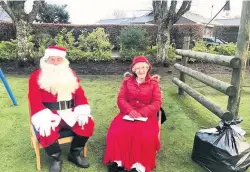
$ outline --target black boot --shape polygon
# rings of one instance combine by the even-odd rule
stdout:
[[[118,164],[116,162],[112,163],[112,164],[108,166],[108,172],[118,172]]]
[[[61,150],[59,145],[57,141],[55,142],[51,145],[45,148],[45,152],[52,158],[52,162],[50,167],[49,172],[61,172],[62,165],[62,161],[60,161]]]
[[[137,168],[133,168],[128,172],[139,172],[135,169]]]
[[[71,144],[70,152],[68,156],[68,160],[73,163],[77,166],[83,168],[88,168],[90,165],[86,158],[83,156],[81,156],[81,153],[88,139],[88,137],[81,136],[75,135]]]
[[[115,161],[114,164],[113,162],[111,166],[110,164],[108,167],[108,172],[128,172],[123,168],[125,167],[118,167],[118,165]]]
[[[125,167],[118,167],[118,172],[128,172],[123,168]]]

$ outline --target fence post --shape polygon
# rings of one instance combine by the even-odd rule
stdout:
[[[183,49],[186,50],[190,49],[189,48],[190,42],[190,37],[184,37]],[[188,58],[184,56],[182,56],[182,65],[185,66],[187,65],[187,62]],[[181,72],[180,73],[180,79],[184,84],[185,82],[185,73]],[[184,95],[184,91],[183,89],[179,87],[178,90],[178,95],[182,96]]]
[[[249,43],[250,22],[250,10],[249,12],[250,6],[250,1],[243,1],[242,4],[241,18],[240,22],[240,26],[238,34],[237,43],[236,53],[235,56],[240,58],[241,60],[240,68],[234,68],[232,74],[231,84],[235,86],[237,90],[236,95],[234,96],[229,96],[227,109],[232,113],[235,119],[237,118],[239,109],[241,90],[243,84],[244,76],[246,65],[248,53]]]

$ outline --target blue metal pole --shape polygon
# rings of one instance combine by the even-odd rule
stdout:
[[[14,96],[8,83],[0,67],[0,77],[7,91],[9,96],[10,96],[11,100],[14,105],[17,105],[17,102]]]

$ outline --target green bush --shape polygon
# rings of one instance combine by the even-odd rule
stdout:
[[[217,52],[215,50],[215,46],[211,46],[207,47],[203,41],[198,41],[194,44],[196,45],[192,48],[192,51],[200,52],[204,52],[213,54],[217,54]]]
[[[111,51],[111,45],[108,38],[108,35],[105,33],[103,28],[96,28],[98,29],[94,29],[93,32],[89,33],[87,37],[86,38],[86,42],[89,50],[98,50]]]
[[[194,44],[196,45],[192,48],[192,51],[201,52],[209,53],[214,54],[219,54],[215,51],[216,47],[214,46],[209,46],[207,47],[203,41],[198,41]],[[198,60],[191,58],[190,58],[187,60],[193,62],[198,61]]]
[[[171,62],[175,62],[177,57],[175,53],[175,49],[176,50],[171,44],[169,47],[168,56],[168,60]],[[150,56],[151,56],[152,60],[154,61],[157,55],[157,46],[153,46],[152,48],[148,50],[146,54]]]
[[[175,62],[177,57],[176,58],[175,49],[172,45],[171,47],[170,45],[168,53],[168,57],[171,62]]]
[[[231,56],[235,55],[236,51],[236,44],[234,43],[229,43],[224,45],[212,46],[206,47],[203,41],[198,41],[197,43],[196,41],[195,47],[192,48],[192,51],[203,52],[214,54],[226,55]],[[249,54],[248,58],[250,58],[250,52],[247,54]]]
[[[130,60],[135,56],[142,55],[146,54],[149,48],[150,40],[147,34],[146,30],[139,26],[130,26],[121,30],[121,32],[118,38],[119,42],[120,49],[120,53],[123,60]]]
[[[63,28],[56,36],[54,39],[54,40],[57,45],[65,47],[67,50],[71,50],[75,48],[75,38],[73,34],[73,31],[75,30],[72,30],[68,32],[66,28]]]
[[[75,62],[83,60],[83,61],[87,61],[89,58],[90,56],[91,58],[91,52],[87,51],[83,51],[79,49],[75,48],[73,49],[68,51],[68,55],[67,58],[68,58],[70,62]]]
[[[137,49],[129,48],[131,49],[121,48],[119,52],[120,52],[120,56],[122,57],[122,60],[130,60],[134,58],[132,57],[143,55],[143,56],[147,54],[146,53],[145,51],[141,51]]]
[[[99,50],[97,51],[93,51],[92,53],[92,57],[91,57],[87,60],[96,61],[108,61],[112,59],[112,52],[110,51]]]
[[[49,34],[41,34],[37,35],[29,36],[29,53],[33,59],[37,58],[41,58],[44,54],[46,48],[50,45],[54,44],[62,46],[66,48],[68,53],[68,58],[71,62],[84,60],[93,61],[106,61],[112,59],[112,53],[111,48],[112,46],[109,41],[108,35],[105,33],[103,28],[96,28],[91,32],[81,31],[81,34],[78,39],[75,39],[74,33],[73,35],[74,30],[68,31],[64,28],[55,36],[54,40]],[[0,43],[0,60],[12,60],[17,57],[16,46],[16,39],[12,42],[4,41]]]
[[[47,34],[37,34],[39,35],[35,35],[29,36],[29,42],[30,46],[29,46],[31,51],[30,52],[32,58],[33,56],[33,59],[37,59],[42,57],[44,54],[46,48],[51,45],[55,44],[55,42],[53,38],[52,39],[51,35]]]
[[[72,61],[88,60],[89,61],[106,61],[111,59],[112,57],[111,45],[108,38],[108,35],[105,33],[103,28],[96,28],[90,33],[84,30],[82,31],[77,40],[78,41],[73,41],[73,35],[72,30],[70,33],[64,32],[64,35],[68,35],[67,38],[69,38],[68,44],[65,45],[68,47],[70,47],[68,51],[68,58]],[[62,43],[63,38],[62,35],[56,36],[57,42]]]
[[[235,55],[236,49],[236,44],[232,43],[229,43],[229,44],[217,46],[215,48],[215,52],[216,50],[217,54],[228,55],[230,56]]]
[[[16,43],[15,43],[8,41],[1,41],[0,44],[0,61],[10,60],[14,60],[17,59],[17,52],[16,47],[17,47]]]
[[[157,49],[158,47],[156,45],[154,46],[146,52],[148,53],[146,54],[156,57],[157,53]]]

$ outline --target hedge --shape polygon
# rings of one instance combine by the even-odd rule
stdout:
[[[200,24],[188,24],[190,25],[182,24],[174,25],[174,26],[172,30],[171,38],[173,41],[173,39],[175,40],[176,48],[181,49],[183,46],[184,38],[185,36],[189,36],[191,40],[198,40],[202,38],[203,34],[203,28],[204,26]]]
[[[215,26],[214,29],[214,36],[215,36],[224,40],[228,42],[231,42],[236,43],[237,41],[238,34],[239,28],[239,26]]]
[[[82,33],[79,31],[84,30],[91,31],[99,27],[104,28],[105,32],[110,35],[109,36],[110,42],[116,47],[118,47],[118,41],[117,39],[119,35],[122,28],[132,25],[121,25],[123,24],[118,25],[108,24],[110,25],[105,24],[83,25],[61,24],[33,24],[33,29],[32,34],[48,34],[54,37],[63,29],[61,28],[65,28],[69,31],[73,29],[74,29],[74,34],[77,38],[80,33]],[[176,44],[177,48],[181,48],[183,43],[183,37],[188,35],[192,37],[194,39],[201,38],[201,34],[197,34],[197,32],[204,26],[197,24],[185,25],[181,25],[177,24],[179,25],[174,25],[171,35],[171,40],[174,39]],[[15,39],[15,33],[14,28],[12,23],[6,22],[0,22],[0,41],[7,41],[11,39]],[[155,44],[155,42],[157,34],[157,26],[153,24],[136,24],[136,26],[141,26],[146,29],[147,33],[148,32],[151,37],[153,44]]]

